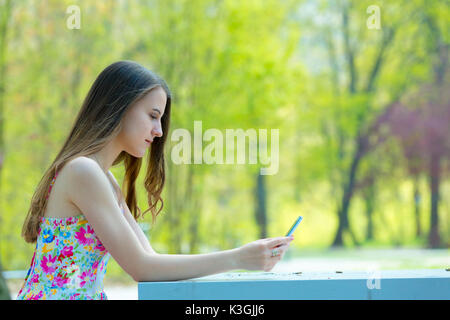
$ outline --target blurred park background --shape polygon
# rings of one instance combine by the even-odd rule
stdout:
[[[163,195],[165,207],[152,227],[150,213],[140,222],[156,252],[194,254],[234,248],[259,238],[283,236],[299,214],[304,216],[286,259],[302,258],[309,251],[326,259],[330,249],[357,251],[363,249],[411,249],[437,253],[442,259],[434,267],[449,265],[450,225],[450,74],[449,70],[450,18],[449,1],[401,0],[390,1],[232,0],[143,0],[132,1],[0,0],[0,261],[4,270],[27,270],[35,247],[25,243],[20,234],[33,192],[44,172],[59,152],[84,98],[99,72],[111,63],[120,60],[134,60],[161,75],[167,82],[173,93],[171,132],[181,127],[193,133],[194,121],[202,121],[203,129],[279,129],[279,171],[273,175],[260,175],[261,164],[223,165],[202,164],[176,165],[171,159],[172,141],[167,144],[167,179]],[[108,267],[109,279],[130,279],[112,259]],[[147,207],[142,171],[137,184],[139,206],[143,212]],[[119,165],[111,170],[121,185],[124,169]]]

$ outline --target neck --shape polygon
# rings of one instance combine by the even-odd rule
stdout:
[[[119,155],[122,150],[121,149],[116,147],[113,143],[109,143],[102,149],[91,155],[93,159],[97,162],[105,173],[108,173],[109,170],[115,160]]]

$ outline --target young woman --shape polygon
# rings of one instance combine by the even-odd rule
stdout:
[[[146,212],[151,211],[153,224],[163,205],[161,194],[165,181],[165,162],[163,149],[168,135],[171,109],[171,93],[165,81],[151,71],[132,61],[118,61],[101,72],[93,84],[86,98],[64,145],[42,178],[32,198],[31,205],[23,226],[22,236],[29,243],[37,243],[29,270],[17,299],[107,299],[103,287],[103,279],[110,255],[136,281],[166,281],[188,279],[239,269],[270,271],[283,256],[293,237],[283,237],[258,240],[234,249],[204,254],[185,255],[181,254],[160,254],[155,252],[136,222]],[[149,209],[142,214],[137,204],[135,184],[146,150],[150,149],[144,183],[148,196]],[[123,162],[125,167],[124,194],[108,168]]]

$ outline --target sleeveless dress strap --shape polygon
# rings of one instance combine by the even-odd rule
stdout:
[[[50,184],[48,193],[46,197],[47,200],[49,196],[52,188],[55,182],[56,178],[58,174],[58,172],[56,172],[56,173],[52,180]]]

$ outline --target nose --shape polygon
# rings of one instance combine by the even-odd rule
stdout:
[[[152,130],[152,136],[161,137],[162,137],[163,134],[161,126],[157,126],[157,127],[155,126]]]

